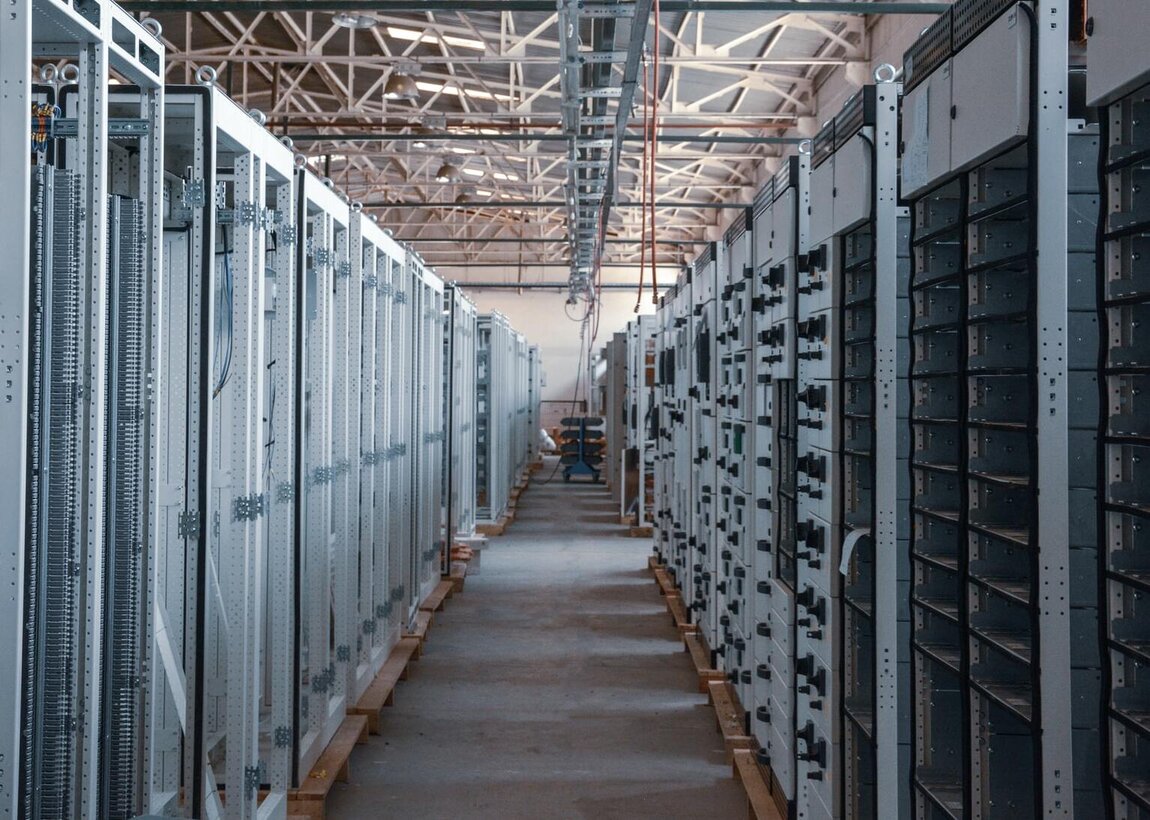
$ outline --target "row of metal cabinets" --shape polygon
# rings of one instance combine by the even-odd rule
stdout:
[[[794,817],[1150,817],[1150,743],[1145,666],[1147,542],[1146,415],[1139,404],[1146,346],[1140,334],[1148,218],[1140,192],[1150,141],[1145,125],[1150,63],[1134,69],[1120,46],[1150,22],[1141,3],[1092,3],[1089,41],[1061,5],[960,0],[906,53],[903,74],[884,66],[758,193],[754,202],[663,296],[658,316],[656,548],[672,570],[719,668],[728,673],[776,798]]]
[[[164,87],[160,39],[110,3],[16,2],[0,31],[4,78],[25,90],[0,99],[0,177],[12,188],[2,229],[17,263],[5,267],[0,337],[5,399],[0,400],[3,456],[14,467],[0,484],[6,579],[0,642],[10,685],[0,690],[0,815],[27,818],[171,816],[284,817],[288,791],[303,781],[447,566],[450,543],[475,534],[481,326],[488,318],[326,181],[306,170],[303,158],[210,84]],[[514,397],[527,426],[531,358],[524,345],[523,365],[499,373],[488,389]],[[533,438],[521,428],[484,444],[490,453],[524,470]],[[16,83],[48,58],[78,66],[79,73],[40,71],[37,84]]]
[[[652,525],[654,510],[656,417],[653,403],[656,363],[656,317],[644,315],[631,320],[606,343],[599,356],[604,364],[601,389],[606,437],[606,459],[608,482],[621,517],[634,516],[635,526],[648,527]]]
[[[523,478],[530,462],[535,460],[539,453],[540,410],[543,373],[539,346],[529,344],[524,336],[512,328],[508,319],[500,312],[480,316],[477,328],[478,371],[476,389],[477,437],[477,516],[481,523],[497,524],[507,515],[513,487]]]

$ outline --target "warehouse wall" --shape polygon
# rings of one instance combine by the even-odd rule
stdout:
[[[482,312],[498,311],[507,316],[512,326],[540,347],[546,378],[542,396],[544,401],[570,400],[574,393],[580,358],[580,323],[568,319],[565,313],[566,292],[531,290],[523,291],[474,289],[466,292]],[[597,350],[618,330],[634,317],[637,294],[638,271],[630,268],[604,270],[604,282],[634,282],[636,290],[603,290],[598,336],[592,349]],[[499,281],[512,278],[518,273],[509,268],[510,275],[487,271],[482,276],[483,281]],[[655,307],[650,301],[649,280],[640,313],[654,313]],[[672,283],[677,276],[678,270],[666,269],[660,272],[660,282]],[[544,278],[548,281],[566,279],[565,271],[549,271]],[[467,278],[477,281],[481,278],[479,274],[467,277],[458,277],[465,290]],[[584,387],[580,385],[579,398],[585,397]],[[569,309],[575,317],[581,307]]]

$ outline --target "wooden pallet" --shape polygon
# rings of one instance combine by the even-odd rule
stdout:
[[[783,820],[787,817],[784,797],[781,811],[777,799],[782,796],[781,789],[772,789],[768,782],[770,776],[758,763],[754,752],[750,750],[736,750],[733,755],[732,767],[735,777],[741,782],[747,798],[748,820]]]
[[[653,538],[653,526],[630,526],[628,530],[628,536],[634,538]]]
[[[419,638],[400,638],[392,650],[380,671],[353,708],[348,711],[352,714],[366,716],[369,734],[379,734],[382,708],[394,704],[394,692],[398,682],[408,678],[410,662],[417,657],[420,646]]]
[[[654,570],[654,574],[655,580],[659,587],[661,595],[677,594],[677,589],[669,572],[665,567],[658,569]]]
[[[454,591],[455,587],[453,581],[450,578],[441,580],[428,596],[419,604],[419,609],[431,612],[443,611],[446,599],[450,598]]]
[[[419,645],[413,657],[417,659],[422,655],[423,645],[426,641],[428,631],[432,625],[434,615],[432,611],[422,610],[417,612],[412,629],[403,633],[403,638],[413,638],[418,640]]]
[[[709,683],[713,681],[725,681],[725,674],[721,671],[712,667],[710,660],[710,654],[704,638],[697,630],[683,636],[684,644],[695,666],[699,681],[697,690],[701,693],[708,693]]]
[[[681,636],[698,631],[698,626],[690,621],[688,615],[688,611],[682,596],[677,593],[673,593],[665,596],[665,601],[673,622]]]
[[[502,536],[513,519],[511,516],[505,515],[495,522],[480,523],[476,525],[476,532],[481,535],[488,536]]]
[[[725,680],[713,680],[708,683],[708,697],[715,711],[717,727],[723,738],[727,761],[732,763],[735,750],[749,750],[755,748],[754,739],[747,734],[744,719],[744,713],[737,696]]]
[[[288,804],[288,814],[324,820],[326,799],[336,782],[348,782],[350,778],[350,757],[355,745],[367,742],[368,728],[368,718],[363,715],[348,715],[342,723],[300,787],[289,792]]]

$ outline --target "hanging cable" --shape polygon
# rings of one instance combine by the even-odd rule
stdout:
[[[643,127],[643,145],[641,155],[640,180],[639,188],[640,192],[641,222],[640,236],[641,258],[639,287],[634,312],[638,314],[642,301],[644,288],[646,264],[646,216],[647,212],[646,191],[647,176],[649,172],[648,165],[649,117],[650,110],[648,92],[648,62],[644,54],[642,69]]]
[[[657,143],[659,96],[659,79],[660,29],[660,7],[659,0],[654,0],[654,51],[651,94],[653,98],[652,103],[650,138],[651,146],[650,165],[650,213],[651,271],[652,277],[651,296],[652,304],[658,305],[657,258],[657,247],[655,210]]]

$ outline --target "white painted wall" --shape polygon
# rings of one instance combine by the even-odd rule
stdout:
[[[525,335],[531,344],[539,344],[547,382],[542,395],[544,400],[570,400],[574,395],[580,360],[580,323],[568,319],[565,313],[566,291],[468,289],[466,279],[461,279],[459,283],[482,312],[498,311],[507,316],[513,328]],[[605,272],[604,281],[620,281],[620,273],[636,283],[635,290],[606,290],[602,292],[599,331],[591,350],[598,351],[615,331],[622,329],[635,315],[637,297],[637,272],[626,269],[620,272]],[[640,308],[640,313],[653,313],[656,307],[651,303],[649,281]],[[665,270],[660,277],[662,282],[672,283],[678,271]],[[548,274],[547,281],[566,279],[562,272]],[[587,396],[586,385],[581,382],[578,396],[581,400]],[[577,317],[583,308],[582,304],[569,310]],[[498,277],[488,275],[482,281],[496,281]],[[479,281],[479,276],[472,276],[473,281]]]

